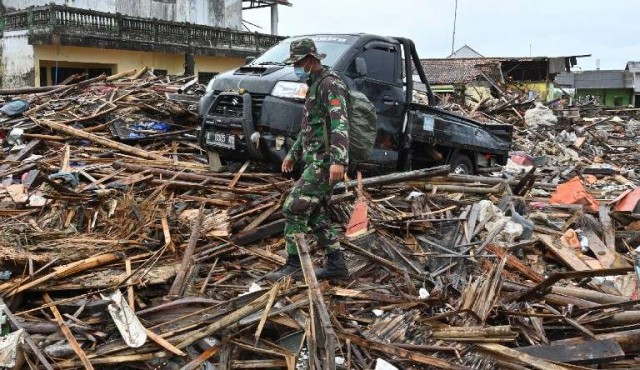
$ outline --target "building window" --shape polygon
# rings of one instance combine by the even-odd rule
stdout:
[[[54,85],[58,85],[64,82],[71,82],[71,80],[66,80],[75,75],[85,75],[85,78],[93,78],[104,74],[108,76],[112,75],[115,65],[96,63],[89,63],[73,62],[45,60],[40,60],[40,79],[39,77],[40,86]]]
[[[90,68],[88,69],[87,70],[88,78],[92,78],[97,77],[103,74],[107,75],[105,76],[109,76],[113,73],[111,68]]]
[[[48,85],[47,74],[47,68],[45,67],[40,67],[40,86],[46,86]]]
[[[218,72],[199,72],[198,75],[198,83],[200,84],[207,85],[212,78],[218,74]]]
[[[85,69],[81,68],[59,67],[60,68],[53,67],[51,68],[52,80],[52,84],[57,85],[63,82],[69,78],[74,75],[81,75],[85,73]]]
[[[168,75],[168,70],[164,69],[154,69],[153,72],[154,75],[158,77],[163,77]]]
[[[81,75],[86,73],[88,79],[93,78],[105,74],[108,76],[112,74],[112,68],[85,68],[61,67],[57,68],[55,67],[51,67],[52,84],[55,85],[59,84],[63,82],[67,79],[74,75]],[[42,81],[42,72],[41,74],[41,83]],[[44,75],[46,79],[46,72]]]
[[[615,107],[619,107],[624,105],[624,97],[618,96],[614,98],[614,105]]]

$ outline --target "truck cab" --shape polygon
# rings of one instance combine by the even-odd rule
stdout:
[[[485,129],[484,124],[457,116],[452,120],[451,114],[433,107],[435,100],[424,75],[411,40],[364,34],[322,34],[293,37],[284,40],[254,60],[239,68],[218,75],[209,83],[208,90],[199,105],[200,128],[199,135],[200,144],[208,153],[210,165],[219,167],[221,161],[240,161],[252,159],[276,170],[286,155],[300,129],[303,105],[308,86],[295,75],[293,67],[283,64],[289,56],[289,45],[295,40],[306,37],[313,39],[320,53],[327,54],[322,63],[335,71],[349,88],[363,92],[376,107],[378,119],[378,131],[373,151],[368,159],[358,164],[360,170],[371,173],[384,173],[437,164],[448,163],[456,156],[465,153],[467,172],[473,172],[478,162],[477,152],[487,149],[483,155],[496,156],[496,162],[505,162],[510,142],[509,128],[502,127],[502,137]],[[414,65],[426,86],[430,104],[426,106],[412,103],[413,89],[412,75]],[[439,132],[455,126],[455,131],[464,135],[465,124],[470,131],[466,133],[475,137],[488,135],[490,142],[451,142],[452,132],[443,136]],[[431,117],[433,132],[429,135],[422,132],[412,135],[412,131],[424,129],[425,116]],[[426,146],[430,146],[441,155],[435,155]],[[415,143],[412,136],[424,138]]]

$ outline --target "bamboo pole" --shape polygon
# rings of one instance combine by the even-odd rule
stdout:
[[[108,82],[114,81],[127,76],[135,74],[138,71],[134,68],[127,71],[121,72],[117,74],[107,77],[106,80]]]
[[[410,360],[421,364],[433,366],[440,369],[463,370],[468,368],[466,367],[451,363],[445,360],[400,348],[392,344],[370,341],[355,335],[346,333],[338,333],[338,337],[343,340],[350,340],[352,344],[355,344],[361,347],[381,352],[390,355],[392,355],[399,359]]]
[[[9,297],[38,285],[43,282],[58,278],[64,277],[116,261],[118,258],[115,253],[101,254],[103,255],[94,256],[62,266],[55,268],[55,271],[23,285],[17,285],[14,290],[10,291],[7,295]]]
[[[189,239],[187,247],[185,250],[182,261],[175,279],[166,297],[172,297],[179,296],[181,292],[185,276],[193,260],[193,254],[194,254],[196,245],[201,233],[204,215],[204,210],[201,206],[197,217],[192,226],[192,232]]]
[[[269,292],[266,292],[252,302],[231,313],[217,321],[205,327],[198,331],[195,331],[186,339],[175,347],[182,349],[196,342],[201,339],[211,335],[222,329],[227,327],[245,317],[259,310],[266,305],[269,299]]]
[[[51,305],[49,307],[52,312],[58,325],[74,351],[77,354],[85,368],[85,369],[92,370],[94,369],[87,356],[78,343],[67,325],[64,321],[60,313],[52,300],[47,293],[44,293],[43,298],[46,303]]]
[[[137,148],[108,139],[68,126],[63,125],[49,120],[37,120],[33,117],[30,118],[38,124],[45,126],[55,131],[61,132],[71,136],[86,139],[109,148],[118,150],[124,153],[131,154],[142,158],[158,160],[166,162],[173,162],[170,160],[160,155]]]
[[[182,351],[174,346],[165,339],[159,335],[149,329],[145,328],[145,329],[147,336],[157,344],[170,352],[179,356],[186,356],[187,354]]]

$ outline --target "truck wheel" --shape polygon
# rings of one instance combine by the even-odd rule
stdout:
[[[456,174],[470,175],[474,174],[474,170],[473,165],[470,159],[467,155],[459,153],[455,153],[452,157],[450,164],[450,172]]]

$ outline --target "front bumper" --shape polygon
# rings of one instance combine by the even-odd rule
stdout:
[[[302,104],[298,102],[257,94],[229,92],[221,92],[215,97],[201,120],[199,136],[200,144],[205,150],[216,150],[223,159],[234,161],[253,160],[280,163],[286,155],[293,142],[293,136],[298,132],[302,114]]]

